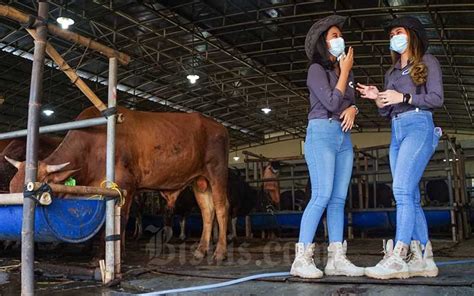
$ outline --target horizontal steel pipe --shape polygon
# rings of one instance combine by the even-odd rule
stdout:
[[[79,129],[84,128],[101,125],[105,125],[107,123],[107,119],[104,117],[98,117],[100,118],[95,118],[58,124],[40,127],[39,132],[41,134],[57,132],[73,129]],[[14,131],[0,134],[0,140],[10,139],[15,138],[23,137],[27,135],[27,129],[22,130]]]

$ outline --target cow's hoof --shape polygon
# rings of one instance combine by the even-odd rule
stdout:
[[[195,250],[193,254],[196,259],[201,259],[205,257],[207,253],[206,251],[203,251],[198,248],[198,249]]]
[[[220,262],[225,260],[226,258],[227,260],[227,254],[224,252],[215,252],[213,256],[213,260],[217,262]]]

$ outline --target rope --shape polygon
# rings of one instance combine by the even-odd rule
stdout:
[[[111,189],[117,191],[119,194],[119,201],[118,205],[119,207],[123,207],[125,204],[125,198],[124,198],[121,190],[117,183],[110,181],[105,180],[100,183],[100,187],[103,188]],[[103,195],[94,195],[89,198],[103,198]],[[109,184],[111,186],[106,186]]]

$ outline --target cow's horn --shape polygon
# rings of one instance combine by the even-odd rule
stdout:
[[[20,166],[21,162],[10,158],[8,156],[4,156],[4,157],[7,161],[18,169],[20,168]]]
[[[65,167],[70,164],[70,162],[66,162],[68,163],[65,163],[57,165],[47,165],[46,169],[47,173],[52,173],[57,172],[61,170]]]

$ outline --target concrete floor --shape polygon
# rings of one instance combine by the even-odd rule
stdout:
[[[123,269],[123,279],[119,285],[109,288],[102,287],[100,283],[89,280],[81,281],[64,278],[61,274],[54,275],[54,270],[46,271],[38,267],[37,289],[38,295],[124,295],[179,288],[214,283],[260,273],[273,272],[288,272],[293,256],[293,239],[279,239],[271,241],[265,241],[254,239],[249,241],[241,240],[229,244],[229,259],[217,265],[208,258],[197,260],[192,257],[191,251],[196,245],[196,241],[158,245],[153,237],[136,242],[128,243]],[[440,267],[440,275],[436,278],[413,278],[405,280],[380,281],[362,277],[351,278],[343,277],[326,277],[316,280],[306,280],[290,277],[278,277],[244,283],[224,288],[208,291],[187,293],[191,295],[215,294],[224,295],[270,295],[276,293],[280,295],[448,295],[474,295],[474,263],[445,265]],[[19,251],[8,252],[0,255],[0,295],[17,295],[19,291]],[[348,257],[355,263],[361,266],[370,266],[376,264],[381,258],[381,239],[357,239],[349,242]],[[37,260],[54,264],[86,266],[90,258],[84,251],[75,246],[65,245],[55,250],[45,250],[37,252]],[[433,242],[437,262],[452,262],[458,260],[474,259],[474,239],[457,244],[447,241],[438,240]],[[319,268],[324,268],[326,253],[324,244],[317,248],[316,262]]]

